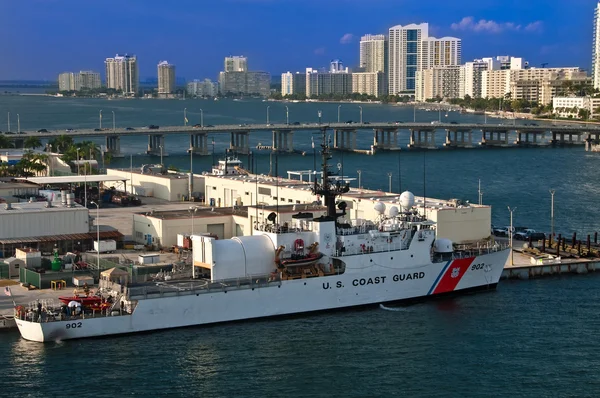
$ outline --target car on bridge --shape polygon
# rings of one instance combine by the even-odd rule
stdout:
[[[103,130],[99,128],[95,128],[94,131],[101,131]]]
[[[126,129],[124,130],[131,131],[135,130],[135,128],[131,127],[126,127]]]
[[[71,128],[68,128],[64,130],[67,132],[71,132],[75,131]]]
[[[211,128],[209,127],[214,127],[214,125],[209,125],[211,124],[208,125],[204,127],[208,127]]]
[[[200,128],[204,127],[200,124],[197,124],[193,125],[193,128]]]
[[[159,127],[160,126],[156,125],[150,124],[152,125],[148,125],[147,128],[148,129],[159,129]]]
[[[43,129],[38,129],[37,132],[40,133],[47,133],[48,131],[47,129],[41,128]]]

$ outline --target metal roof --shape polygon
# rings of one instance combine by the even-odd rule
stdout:
[[[11,244],[24,244],[48,242],[53,242],[69,240],[97,240],[97,233],[93,232],[88,233],[73,234],[59,235],[54,235],[34,237],[20,238],[0,239],[0,244],[4,245]],[[115,230],[109,231],[100,231],[100,239],[119,239],[123,237],[123,234]]]
[[[16,180],[26,181],[41,185],[50,184],[64,184],[73,183],[96,182],[123,181],[127,181],[129,179],[123,177],[103,175],[89,175],[85,176],[64,176],[42,177],[20,177]]]

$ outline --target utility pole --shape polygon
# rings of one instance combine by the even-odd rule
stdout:
[[[510,213],[510,230],[508,231],[510,235],[509,234],[509,239],[511,251],[510,264],[512,266],[514,265],[513,248],[513,212],[517,209],[516,207],[511,209],[510,205],[509,207],[508,205],[508,209]]]
[[[361,185],[361,175],[362,171],[359,169],[358,171],[357,169],[358,179],[358,187],[360,190],[362,186]]]
[[[338,105],[338,117],[337,122],[339,123],[341,122],[340,118],[341,114],[341,105]]]
[[[393,173],[389,172],[386,174],[388,175],[389,183],[389,191],[387,192],[392,193],[392,174]]]
[[[478,186],[478,201],[479,205],[480,205],[484,204],[482,202],[483,192],[481,190],[481,179],[479,179]]]
[[[554,236],[554,199],[555,191],[554,189],[550,189],[549,191],[551,195],[551,240]]]

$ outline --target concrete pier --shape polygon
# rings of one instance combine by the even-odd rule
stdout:
[[[110,153],[112,157],[122,157],[122,155],[120,149],[120,137],[118,136],[106,136],[105,139],[105,153]]]
[[[482,140],[480,143],[481,146],[494,147],[510,147],[511,145],[509,142],[509,135],[510,129],[498,128],[491,129],[488,127],[483,127],[482,130]]]
[[[272,143],[271,150],[275,152],[294,152],[293,141],[294,131],[290,129],[291,130],[274,130],[272,133]]]
[[[151,155],[162,156],[167,156],[166,149],[165,151],[164,135],[160,134],[154,135],[148,135],[148,143],[147,154]]]
[[[249,135],[247,131],[241,131],[237,132],[230,132],[230,143],[229,150],[234,152],[240,154],[246,155],[250,153],[249,144]]]
[[[600,144],[600,134],[596,132],[592,133],[589,132],[585,134],[585,150],[588,151],[592,151],[594,147]]]
[[[467,129],[457,128],[455,129],[446,129],[446,142],[444,143],[444,147],[453,148],[473,148],[474,146],[472,140],[472,129]]]
[[[187,152],[192,152],[199,155],[209,155],[208,146],[208,135],[205,133],[200,133],[196,134],[190,134],[190,146]]]
[[[374,129],[374,135],[373,148],[377,150],[388,150],[393,151],[402,149],[398,143],[398,136],[399,132],[397,127],[392,128]]]
[[[537,131],[533,130],[528,130],[524,131],[520,129],[516,130],[517,137],[515,143],[517,146],[532,147],[549,145],[544,141],[546,130],[542,129]]]
[[[552,131],[552,135],[551,144],[554,146],[566,146],[585,145],[585,140],[586,134],[579,131],[574,130],[572,131],[562,131],[558,132],[556,131]]]
[[[426,128],[410,129],[410,140],[408,146],[409,149],[439,149],[436,145],[435,138],[435,127],[432,126],[431,128]]]
[[[346,129],[334,129],[333,149],[337,150],[346,151],[355,151],[357,148],[356,141],[357,133],[356,129],[352,128]]]

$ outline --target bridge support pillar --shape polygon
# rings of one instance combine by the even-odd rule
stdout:
[[[290,130],[278,130],[276,131],[272,131],[272,143],[271,150],[274,152],[294,152],[293,139],[294,131]]]
[[[154,135],[148,135],[148,143],[147,154],[152,155],[161,156],[167,156],[165,149],[164,139],[164,135],[160,134],[156,134]]]
[[[444,147],[455,148],[473,148],[472,139],[472,130],[446,129],[446,142],[444,143]]]
[[[508,147],[512,145],[509,142],[509,130],[505,129],[501,130],[486,130],[482,129],[482,139],[480,145],[484,146],[497,147]]]
[[[408,146],[409,149],[437,149],[435,138],[435,129],[426,129],[422,130],[420,129],[410,129],[410,138]]]
[[[334,142],[333,149],[344,151],[356,151],[356,139],[357,131],[354,129],[334,129]]]
[[[390,129],[375,129],[374,132],[373,148],[377,149],[386,150],[399,150],[401,149],[398,143],[398,136],[399,132],[397,128]]]
[[[587,151],[591,151],[596,148],[597,148],[599,143],[600,143],[600,133],[592,133],[588,132],[586,135],[585,144],[585,150]]]
[[[519,146],[535,146],[546,145],[543,141],[545,137],[545,131],[526,131],[516,130],[517,137],[515,143],[515,144]],[[538,136],[540,136],[542,140],[538,140]],[[524,134],[524,139],[522,138]]]
[[[230,146],[229,150],[237,153],[246,155],[249,154],[249,139],[248,132],[243,131],[241,132],[231,132]]]
[[[105,139],[105,153],[110,153],[112,157],[121,157],[120,144],[120,137],[118,136],[106,136]]]
[[[209,155],[208,147],[208,143],[207,141],[208,137],[208,133],[198,133],[194,134],[190,134],[190,147],[187,153],[192,152],[199,155]]]

